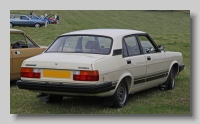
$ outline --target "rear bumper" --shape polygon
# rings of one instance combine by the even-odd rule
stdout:
[[[111,82],[106,82],[101,84],[93,85],[70,85],[61,83],[57,84],[51,84],[47,82],[42,83],[34,82],[25,82],[21,80],[18,80],[16,83],[19,89],[33,90],[36,91],[46,91],[59,92],[76,93],[100,93],[109,91],[115,89],[116,83],[114,84]]]
[[[184,64],[180,64],[182,65],[179,65],[179,71],[180,73],[183,69],[184,70],[185,65]]]

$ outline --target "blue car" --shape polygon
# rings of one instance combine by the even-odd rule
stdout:
[[[46,24],[55,24],[54,19],[53,21],[50,17],[53,15],[50,15],[46,17],[45,18],[42,14],[40,17],[34,15],[30,16],[30,15],[28,16],[32,19],[37,19],[38,21],[38,19],[43,21],[46,22],[48,23]]]
[[[10,26],[11,28],[15,26],[25,26],[39,28],[45,25],[45,21],[44,21],[37,19],[32,19],[26,15],[14,14],[10,14]]]

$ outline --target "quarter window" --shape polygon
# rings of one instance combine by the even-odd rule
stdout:
[[[32,43],[30,39],[25,36],[27,42],[28,48],[35,48],[36,46],[36,45]]]

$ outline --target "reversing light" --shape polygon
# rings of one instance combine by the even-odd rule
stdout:
[[[30,78],[40,78],[40,69],[30,68],[26,68],[22,67],[20,70],[20,75],[21,77]]]
[[[93,71],[89,71],[82,70],[78,71],[73,71],[73,80],[78,81],[98,81],[99,79],[99,74],[97,70]]]

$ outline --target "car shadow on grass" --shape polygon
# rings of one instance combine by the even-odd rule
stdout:
[[[53,103],[49,103],[51,104],[60,106],[61,105],[65,105],[69,107],[71,106],[72,107],[92,107],[96,108],[97,106],[99,107],[103,107],[103,104],[104,98],[100,97],[87,96],[71,97],[67,96],[69,97],[64,97],[62,101],[63,102]]]
[[[16,87],[17,85],[16,86],[16,81],[10,81],[10,87]]]
[[[75,110],[80,108],[83,109],[89,108],[90,110],[95,109],[102,109],[111,108],[111,109],[113,108],[106,105],[104,105],[104,100],[106,100],[102,97],[85,96],[75,97],[66,96],[66,98],[65,96],[61,102],[53,103],[47,103],[47,104],[49,107],[52,106],[60,108],[64,107],[69,109],[74,108]],[[130,104],[128,103],[133,103],[140,99],[148,97],[148,95],[153,95],[159,93],[157,92],[162,92],[156,87],[141,91],[134,94],[129,95],[127,103],[128,106]]]

